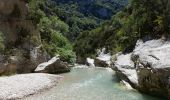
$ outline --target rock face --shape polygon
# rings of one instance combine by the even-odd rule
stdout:
[[[69,72],[70,70],[70,68],[68,64],[62,61],[57,57],[53,57],[52,59],[47,62],[45,62],[39,65],[38,66],[35,70],[35,72],[40,72],[45,73],[56,74],[60,73]]]
[[[121,55],[117,55],[117,59],[114,63],[114,70],[116,70],[117,76],[123,80],[129,82],[134,87],[138,85],[138,79],[137,72],[135,68],[134,64],[131,60],[131,54],[125,54],[127,55],[119,54]]]
[[[170,97],[170,41],[166,41],[159,39],[161,40],[152,40],[145,42],[145,43],[140,40],[137,42],[135,50],[132,53],[128,54],[121,54],[117,56],[117,60],[114,63],[113,69],[116,70],[117,74],[120,79],[125,80],[131,84],[132,86],[133,87],[143,92],[149,93],[150,94],[159,96],[163,96],[167,98]]]
[[[103,60],[96,58],[94,64],[95,62],[95,66],[102,67],[108,67],[109,66],[107,62]]]
[[[32,21],[27,19],[28,10],[26,4],[25,0],[0,0],[0,31],[2,40],[0,44],[2,45],[0,49],[0,75],[15,73],[26,73],[33,72],[37,65],[45,61],[46,55],[42,50],[41,43],[40,35],[38,31],[37,31],[32,23]]]

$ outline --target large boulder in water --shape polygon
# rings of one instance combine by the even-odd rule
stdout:
[[[57,57],[54,57],[50,60],[47,62],[45,62],[39,65],[38,66],[35,70],[35,72],[40,72],[45,73],[56,74],[60,73],[69,72],[71,68],[69,66],[67,63],[60,60],[59,57],[55,56]]]
[[[152,40],[145,42],[141,41],[141,40],[137,42],[135,49],[132,53],[128,54],[122,54],[118,56],[116,61],[114,63],[113,69],[116,70],[118,77],[129,82],[132,86],[133,87],[143,92],[159,96],[163,96],[167,98],[170,96],[170,51],[170,41],[165,41],[160,39],[158,40]]]
[[[86,60],[86,65],[91,67],[95,67],[94,63],[94,59],[88,58]]]
[[[95,58],[94,62],[95,66],[102,67],[109,67],[111,63],[111,54],[110,53],[106,53],[106,51],[104,47],[101,52],[99,50],[98,57]]]

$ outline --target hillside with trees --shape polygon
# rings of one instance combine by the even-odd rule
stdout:
[[[60,19],[55,13],[51,12],[51,10],[53,10],[52,2],[51,2],[47,0],[37,0],[39,1],[34,0],[30,0],[29,3],[29,13],[28,19],[33,20],[33,21],[35,25],[38,29],[40,33],[42,41],[43,47],[51,57],[56,55],[60,55],[62,60],[65,61],[67,61],[71,63],[75,62],[75,55],[73,51],[72,50],[72,45],[69,40],[65,37],[64,36],[63,34],[68,32],[69,31],[69,27],[66,23],[61,20]]]
[[[16,100],[20,99],[25,100],[108,100],[170,100],[170,0],[0,0],[0,83],[0,100]]]
[[[137,40],[141,38],[143,38],[145,41],[150,39],[163,37],[167,37],[168,34],[169,36],[170,30],[170,4],[169,0],[132,0],[127,7],[123,10],[114,15],[111,20],[104,23],[99,27],[91,31],[86,31],[84,32],[78,37],[74,47],[76,52],[78,56],[83,57],[91,56],[91,55],[95,56],[96,50],[105,47],[111,52],[114,54],[121,51],[128,52],[132,51],[134,48]]]
[[[63,60],[69,61],[70,62],[74,62],[75,60],[75,55],[73,51],[72,50],[72,43],[70,43],[70,41],[74,41],[77,36],[82,32],[86,30],[90,30],[96,28],[101,23],[108,19],[114,14],[122,9],[127,4],[127,0],[118,1],[116,0],[87,0],[89,1],[81,0],[76,0],[78,1],[72,0],[40,0],[36,1],[34,0],[30,0],[29,3],[29,12],[30,14],[28,18],[29,19],[33,20],[34,23],[38,28],[41,34],[43,45],[46,51],[52,56],[59,54]],[[99,10],[97,9],[101,9],[101,11]],[[100,16],[103,15],[105,16]]]
[[[50,0],[52,1],[55,8],[53,12],[57,14],[60,19],[69,25],[69,32],[64,35],[69,39],[69,40],[74,41],[76,38],[82,31],[89,30],[93,29],[100,25],[103,21],[108,20],[112,17],[111,16],[115,14],[126,6],[128,2],[128,0]]]

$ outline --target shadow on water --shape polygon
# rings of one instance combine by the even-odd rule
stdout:
[[[117,82],[118,84],[121,80],[114,74],[112,74],[112,82]]]
[[[143,100],[147,100],[148,97],[145,96],[149,94],[141,93],[142,95]],[[158,98],[154,100],[167,100],[167,99],[160,97],[155,97]]]
[[[124,87],[125,91],[126,90],[126,93],[128,91],[132,93],[139,93],[141,98],[141,100],[169,100],[163,97],[151,95],[141,92],[135,89],[129,90],[125,88],[127,87],[122,83],[121,85],[121,80],[118,78],[116,74],[112,74],[112,81],[113,83],[117,83],[121,86]]]

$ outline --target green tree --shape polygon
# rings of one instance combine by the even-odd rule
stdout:
[[[72,49],[72,44],[68,41],[66,37],[62,36],[69,31],[69,26],[58,18],[58,16],[53,13],[53,12],[55,8],[53,8],[52,1],[50,0],[30,0],[29,3],[29,11],[30,15],[28,18],[33,20],[34,24],[36,25],[40,32],[43,45],[44,48],[50,56],[54,56],[59,54],[61,59],[68,62],[73,63],[74,63],[75,59],[75,55]]]

